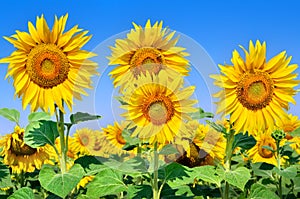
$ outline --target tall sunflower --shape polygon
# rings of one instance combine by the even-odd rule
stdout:
[[[39,108],[47,112],[54,113],[56,103],[60,110],[64,111],[63,100],[71,111],[73,103],[73,96],[77,99],[81,100],[81,94],[87,95],[85,88],[91,88],[91,76],[98,73],[96,72],[97,64],[87,59],[95,56],[96,54],[80,49],[91,39],[91,36],[87,36],[88,31],[83,31],[76,25],[68,31],[64,33],[68,14],[59,18],[55,17],[53,28],[50,30],[43,15],[36,20],[36,27],[30,22],[28,22],[29,33],[20,31],[10,37],[4,37],[8,42],[12,43],[17,50],[7,57],[0,60],[1,63],[9,63],[6,78],[10,76],[14,79],[15,95],[22,98],[22,105],[24,109],[31,103],[31,111],[35,111]]]
[[[114,47],[111,47],[112,53],[110,57],[108,57],[109,61],[109,65],[118,65],[110,73],[111,77],[114,78],[114,87],[121,86],[121,91],[128,84],[133,84],[137,80],[139,76],[144,75],[148,72],[152,75],[157,74],[162,70],[166,70],[170,79],[180,74],[185,76],[188,75],[189,69],[189,62],[184,58],[190,54],[184,52],[185,48],[175,46],[179,38],[173,39],[175,32],[170,32],[168,28],[162,28],[162,20],[160,23],[156,22],[152,27],[149,19],[146,24],[145,29],[133,22],[134,28],[127,34],[127,38],[123,39],[117,39]]]
[[[16,126],[13,133],[7,135],[0,139],[0,148],[2,148],[0,155],[3,156],[3,163],[11,167],[13,173],[30,172],[34,172],[35,169],[41,169],[43,164],[54,164],[51,160],[55,153],[50,145],[46,145],[42,147],[34,148],[29,147],[31,146],[26,145],[23,139],[24,133],[24,129],[22,129],[18,126]]]
[[[263,129],[274,126],[276,121],[280,121],[287,116],[284,110],[289,108],[289,102],[296,103],[292,96],[296,94],[293,88],[299,84],[299,80],[294,80],[298,75],[292,72],[297,69],[298,65],[296,64],[290,64],[291,57],[287,57],[285,50],[266,62],[266,43],[261,44],[258,40],[255,45],[250,40],[249,48],[249,52],[241,46],[246,56],[244,61],[235,49],[231,60],[232,65],[219,65],[222,75],[211,75],[212,78],[216,80],[214,84],[224,89],[213,95],[219,99],[217,113],[230,114],[230,122],[234,124],[237,132],[249,130],[250,131],[254,130],[254,128]]]
[[[274,153],[270,150],[263,147],[264,146],[268,146],[272,148],[275,152],[277,148],[276,145],[276,141],[272,138],[271,133],[272,132],[269,128],[269,130],[262,132],[258,131],[257,133],[253,134],[255,139],[256,139],[256,145],[253,147],[247,152],[250,160],[254,163],[258,162],[262,162],[270,164],[277,166],[277,161]]]
[[[156,142],[161,145],[173,142],[175,137],[178,141],[182,137],[190,137],[186,131],[185,122],[186,121],[191,119],[189,113],[197,111],[198,110],[192,106],[198,101],[189,99],[193,93],[195,88],[194,86],[190,86],[183,89],[183,79],[179,76],[173,81],[168,81],[165,72],[161,72],[156,76],[152,77],[148,74],[139,79],[139,85],[129,87],[124,94],[123,101],[127,104],[120,107],[126,110],[123,115],[127,120],[132,121],[130,127],[136,127],[132,135],[133,136],[137,136],[142,139],[147,141],[151,144]]]
[[[287,118],[277,123],[277,127],[285,132],[286,134],[285,138],[282,143],[283,144],[288,141],[289,143],[290,141],[290,147],[294,150],[299,154],[300,154],[300,137],[297,136],[293,137],[290,133],[300,127],[300,121],[297,116],[290,114],[289,113],[288,118]]]
[[[96,138],[93,130],[86,128],[82,128],[84,129],[79,129],[75,131],[74,138],[71,140],[70,145],[70,150],[74,152],[75,154],[84,155],[88,155],[90,154],[90,150],[94,147],[96,142]]]

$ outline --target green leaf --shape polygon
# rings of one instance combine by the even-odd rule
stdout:
[[[0,188],[4,188],[13,186],[12,181],[11,183],[11,178],[9,168],[0,161]]]
[[[206,182],[212,183],[218,185],[220,187],[222,179],[216,174],[216,170],[214,166],[206,165],[207,166],[195,167],[193,168],[191,173],[190,176],[193,180],[195,178],[200,179]]]
[[[132,133],[129,129],[124,129],[122,132],[122,136],[124,139],[126,143],[125,144],[123,147],[124,150],[131,150],[138,146],[141,142],[141,140],[139,138],[135,137],[131,137]]]
[[[28,119],[29,123],[34,122],[36,122],[42,120],[49,120],[51,119],[51,115],[50,117],[49,113],[43,112],[32,112],[34,113],[30,113],[28,117]]]
[[[273,171],[271,170],[275,167],[274,166],[266,163],[253,163],[251,167],[255,176],[259,176],[268,178],[273,180],[274,179],[273,175]]]
[[[53,169],[53,167],[46,165],[42,168],[39,174],[39,180],[41,184],[42,187],[51,192],[63,198],[67,196],[76,186],[80,181],[84,175],[85,173],[82,167],[78,164],[74,164],[68,172],[64,173],[56,173]]]
[[[188,168],[182,165],[175,162],[171,163],[166,166],[159,168],[159,178],[161,179],[165,179],[166,181],[171,180],[176,178],[189,177],[188,172],[189,171]]]
[[[250,190],[250,194],[249,198],[252,199],[265,199],[267,197],[269,199],[279,199],[279,197],[272,191],[268,189],[268,188],[261,184],[256,183],[252,185]]]
[[[90,197],[91,198],[98,198],[109,195],[117,195],[122,192],[127,190],[127,186],[124,184],[123,179],[123,173],[120,172],[116,170],[114,170],[107,168],[107,169],[100,171],[95,177],[92,182],[90,182],[87,186],[87,191],[86,195]]]
[[[226,171],[225,174],[225,181],[226,181],[230,184],[237,187],[243,191],[246,184],[250,178],[251,177],[250,172],[247,168],[243,167],[239,167],[233,171]]]
[[[161,155],[166,155],[177,154],[178,152],[176,148],[171,144],[167,144],[169,145],[165,145],[161,150],[159,153]]]
[[[81,122],[92,120],[96,120],[101,118],[101,116],[97,115],[91,115],[88,113],[76,112],[78,113],[72,114],[71,113],[70,120],[72,124],[77,124]]]
[[[289,134],[294,137],[300,137],[300,127],[296,129],[290,133]]]
[[[216,131],[221,132],[225,134],[226,132],[226,128],[220,124],[217,124],[208,120],[205,121],[210,125],[210,126],[216,130]]]
[[[13,122],[16,122],[17,124],[19,123],[20,115],[19,111],[15,109],[2,108],[1,110],[0,108],[0,115]]]
[[[191,113],[190,115],[192,119],[196,120],[206,118],[213,118],[214,116],[214,114],[209,112],[203,112],[205,111],[201,108],[197,108],[200,110],[194,113]]]
[[[7,198],[9,199],[31,199],[35,198],[33,191],[33,190],[28,187],[24,187],[20,189],[19,189],[12,194],[12,195]]]
[[[44,146],[45,144],[49,144],[53,146],[55,145],[55,140],[59,135],[57,128],[57,123],[52,121],[40,120],[42,121],[38,121],[32,122],[26,127],[25,132],[24,140],[26,144],[33,148]]]
[[[292,165],[292,166],[285,168],[287,169],[281,170],[280,170],[276,167],[273,168],[273,171],[279,175],[288,179],[294,179],[296,177],[297,173],[297,169],[296,167]]]
[[[150,185],[128,185],[127,193],[126,198],[135,199],[148,198],[152,198],[152,189]]]
[[[238,147],[241,147],[243,149],[248,150],[252,148],[252,147],[256,145],[256,141],[252,135],[249,136],[248,133],[239,133],[235,135],[234,138],[233,147],[232,145],[233,150]]]

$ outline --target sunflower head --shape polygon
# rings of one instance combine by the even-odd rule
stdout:
[[[118,147],[120,150],[124,146],[126,142],[123,137],[122,134],[123,130],[127,127],[129,123],[127,122],[121,122],[121,124],[120,124],[117,122],[115,122],[114,125],[109,125],[105,128],[102,128],[102,132],[103,130],[105,137],[106,135],[107,140],[109,140],[113,146]]]
[[[30,22],[28,22],[29,33],[18,31],[13,35],[9,37],[3,37],[8,41],[13,44],[16,49],[11,55],[0,60],[1,63],[9,63],[6,77],[12,77],[14,81],[15,93],[18,97],[22,97],[22,104],[24,109],[31,103],[31,111],[35,111],[39,108],[47,112],[54,113],[55,105],[62,111],[64,111],[63,102],[65,102],[71,111],[73,103],[73,96],[77,99],[81,99],[81,94],[87,95],[84,88],[91,88],[91,76],[96,73],[97,64],[87,59],[96,55],[81,49],[92,37],[86,35],[89,31],[83,31],[76,26],[65,32],[65,28],[68,15],[63,16],[60,18],[55,17],[53,28],[50,30],[43,15],[37,18],[36,23],[36,27]]]
[[[129,87],[124,94],[123,99],[126,104],[121,107],[127,111],[123,115],[127,120],[132,121],[130,127],[131,128],[135,127],[135,129],[132,136],[137,136],[142,139],[149,141],[150,145],[156,142],[163,145],[173,142],[176,136],[178,141],[182,137],[188,137],[185,125],[185,121],[190,120],[188,113],[195,112],[197,108],[191,107],[198,101],[189,99],[189,97],[194,93],[194,87],[192,86],[182,89],[183,85],[183,79],[179,77],[173,81],[168,81],[165,77],[162,71],[158,76],[152,77],[148,74],[139,80],[140,82],[137,87]]]
[[[220,75],[211,75],[211,77],[215,79],[215,85],[224,88],[213,96],[219,98],[217,113],[221,113],[226,115],[230,114],[230,123],[233,123],[237,132],[243,131],[244,132],[248,131],[251,132],[257,128],[262,130],[274,126],[276,121],[281,121],[288,116],[283,109],[288,109],[290,102],[295,103],[293,96],[297,92],[292,88],[299,84],[299,80],[294,80],[298,75],[292,72],[297,69],[298,65],[296,64],[290,64],[291,57],[287,57],[285,52],[280,53],[268,61],[266,59],[266,43],[261,44],[258,40],[255,45],[250,40],[249,47],[249,51],[242,47],[245,54],[244,60],[237,51],[234,49],[231,61],[232,65],[219,65],[221,73]]]
[[[114,78],[114,86],[121,86],[121,90],[127,87],[128,84],[134,84],[141,75],[146,75],[147,72],[151,75],[156,75],[163,70],[167,71],[168,78],[172,79],[178,75],[188,75],[189,69],[189,63],[185,58],[189,53],[184,52],[185,48],[177,47],[176,44],[178,39],[172,39],[175,33],[176,32],[171,32],[166,28],[162,28],[162,22],[156,22],[152,26],[149,19],[146,24],[145,29],[133,22],[134,28],[127,34],[127,38],[116,40],[115,46],[111,47],[112,53],[110,57],[108,57],[110,65],[117,65],[117,67],[110,72],[111,77]]]
[[[300,121],[297,116],[291,114],[290,113],[286,119],[285,117],[282,121],[278,121],[276,124],[276,125],[278,128],[283,130],[286,134],[285,138],[288,140],[290,140],[294,137],[289,134],[298,128],[300,127]]]
[[[90,154],[90,150],[95,146],[96,140],[95,134],[93,130],[87,128],[77,129],[76,131],[73,138],[70,143],[70,150],[74,152],[75,154],[79,154],[79,156],[89,155]]]
[[[16,126],[13,133],[7,135],[0,140],[0,148],[2,148],[1,155],[3,158],[3,163],[7,165],[12,168],[12,172],[15,173],[28,172],[32,172],[36,169],[40,169],[43,164],[52,164],[51,158],[54,154],[52,147],[48,145],[42,146],[44,147],[33,148],[29,146],[25,143],[23,139],[24,135],[24,130],[18,126]]]

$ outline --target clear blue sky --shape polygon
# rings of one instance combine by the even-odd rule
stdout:
[[[210,95],[216,88],[211,85],[212,82],[205,74],[216,70],[216,64],[223,63],[230,63],[231,53],[239,45],[248,46],[249,40],[259,40],[267,42],[267,57],[269,58],[286,49],[288,55],[293,55],[292,63],[300,63],[300,1],[260,1],[256,0],[246,1],[165,1],[158,0],[146,1],[117,1],[113,0],[107,1],[89,1],[75,0],[71,1],[51,0],[35,1],[31,0],[23,1],[12,0],[1,2],[0,23],[0,36],[9,36],[17,30],[27,31],[27,24],[28,20],[35,22],[36,16],[44,14],[49,26],[53,24],[54,15],[60,16],[69,12],[67,29],[77,24],[82,28],[89,30],[93,37],[84,49],[93,50],[100,55],[94,60],[99,62],[99,70],[102,74],[99,79],[95,79],[95,90],[90,91],[91,97],[84,98],[83,102],[77,102],[74,111],[86,111],[102,115],[103,117],[99,122],[99,127],[112,123],[114,119],[119,120],[118,113],[118,104],[112,97],[118,92],[113,90],[112,82],[107,76],[112,67],[107,68],[107,61],[105,57],[109,55],[108,46],[114,44],[114,39],[120,37],[124,38],[125,33],[132,27],[132,21],[143,26],[148,18],[152,21],[163,20],[164,25],[183,34],[179,44],[187,48],[191,55],[190,59],[193,65],[191,77],[187,79],[189,83],[197,86],[195,97],[199,99],[199,104],[206,110],[211,111],[212,101]],[[21,99],[13,99],[14,93],[13,85],[4,79],[8,65],[2,64],[0,68],[0,108],[6,107],[21,110]],[[13,46],[1,38],[0,43],[0,57],[6,57],[14,50]],[[0,134],[5,134],[13,131],[13,125],[0,117]],[[21,125],[25,126],[29,110],[21,111]],[[299,116],[299,103],[297,106],[291,105],[290,112]],[[300,93],[296,97],[296,101],[300,103]],[[95,127],[95,124],[87,123],[88,126]]]

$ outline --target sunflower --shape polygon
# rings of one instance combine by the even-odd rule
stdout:
[[[6,77],[11,76],[14,80],[15,94],[19,97],[23,97],[22,101],[22,105],[24,109],[31,103],[31,111],[33,112],[40,108],[45,111],[53,114],[55,110],[55,103],[61,111],[64,111],[63,102],[65,102],[70,110],[72,110],[73,100],[73,96],[77,99],[81,100],[81,94],[87,95],[85,88],[91,88],[91,76],[96,73],[97,64],[87,59],[92,57],[96,54],[81,49],[92,37],[86,35],[89,31],[83,31],[76,26],[64,33],[68,14],[58,19],[55,17],[53,28],[50,30],[43,16],[37,17],[36,24],[36,29],[31,22],[28,22],[29,33],[18,31],[10,37],[4,37],[8,42],[12,43],[17,50],[7,57],[0,60],[1,63],[9,63]]]
[[[24,133],[24,129],[22,129],[18,126],[16,126],[13,133],[7,135],[0,140],[0,148],[2,148],[0,155],[3,156],[3,163],[7,165],[11,168],[13,173],[32,172],[36,169],[41,169],[43,164],[53,164],[51,158],[54,154],[52,147],[50,145],[46,145],[42,147],[33,148],[25,144],[23,139]]]
[[[189,131],[192,131],[194,137],[192,141],[193,144],[190,145],[190,149],[187,152],[187,157],[192,158],[198,158],[202,161],[200,161],[200,165],[206,165],[204,164],[214,165],[215,162],[223,162],[224,158],[224,153],[226,146],[226,141],[222,135],[222,134],[218,132],[208,125],[199,124],[197,121],[190,121],[187,125]],[[199,149],[197,155],[194,154],[196,154],[194,149]]]
[[[76,188],[78,190],[81,188],[85,188],[87,184],[93,180],[95,176],[87,176],[83,177],[77,185]]]
[[[74,137],[71,141],[69,147],[70,145],[70,150],[77,154],[79,153],[80,156],[87,155],[88,155],[90,154],[90,150],[94,147],[96,142],[96,138],[93,130],[87,128],[83,128],[83,129],[76,130]]]
[[[162,22],[156,22],[152,27],[150,21],[148,20],[144,29],[133,22],[134,28],[127,35],[127,39],[120,39],[116,40],[115,47],[111,47],[112,54],[109,58],[109,65],[118,65],[110,73],[111,77],[114,78],[114,87],[121,86],[121,91],[128,84],[134,84],[137,79],[143,74],[144,75],[148,72],[152,75],[157,74],[162,70],[167,71],[168,77],[172,79],[179,75],[188,75],[189,69],[189,62],[184,58],[190,54],[183,52],[185,48],[175,46],[179,38],[173,39],[175,32],[171,32],[166,28],[162,28]]]
[[[277,166],[277,162],[276,158],[275,153],[270,150],[263,147],[264,146],[268,146],[272,148],[275,152],[277,148],[276,145],[276,141],[272,138],[271,134],[272,130],[268,130],[264,132],[258,132],[254,134],[254,138],[256,139],[256,145],[253,147],[247,152],[250,160],[254,163],[258,162],[262,162],[270,164]]]
[[[214,97],[221,98],[218,103],[217,114],[222,113],[226,115],[230,113],[230,122],[234,124],[237,132],[243,131],[244,133],[247,130],[251,132],[254,128],[263,129],[274,126],[276,121],[280,121],[286,117],[287,115],[284,110],[289,108],[289,102],[295,104],[295,101],[292,96],[297,92],[292,88],[299,84],[299,80],[293,80],[298,76],[293,71],[297,69],[298,65],[296,64],[290,64],[291,57],[287,57],[286,52],[282,52],[267,62],[266,59],[266,43],[261,44],[258,40],[255,46],[252,41],[250,41],[249,48],[249,52],[242,47],[246,55],[245,61],[243,60],[238,52],[234,49],[231,61],[233,65],[219,65],[222,75],[211,75],[212,78],[216,80],[214,84],[224,89],[215,94]]]
[[[183,79],[179,75],[174,81],[168,81],[164,72],[160,72],[157,76],[152,77],[148,74],[140,78],[138,87],[132,86],[127,88],[122,100],[127,104],[120,106],[126,110],[122,115],[129,121],[131,121],[129,128],[135,127],[132,136],[137,136],[143,140],[149,141],[149,144],[157,143],[162,146],[171,142],[174,142],[174,137],[178,140],[182,137],[190,137],[186,131],[185,122],[186,121],[191,119],[188,113],[196,112],[197,108],[191,107],[198,101],[189,99],[189,97],[193,94],[195,87],[191,86],[182,89],[183,85]]]
[[[108,158],[109,156],[108,150],[109,152],[109,150],[112,146],[107,139],[107,138],[104,133],[104,132],[95,130],[97,131],[94,131],[94,135],[96,139],[95,141],[95,145],[90,149],[90,154],[95,156],[99,156]]]
[[[300,154],[300,137],[296,136],[294,137],[289,134],[300,127],[300,121],[298,118],[298,116],[295,116],[289,113],[288,118],[278,122],[277,125],[278,128],[283,130],[286,134],[285,138],[282,143],[282,146],[286,141],[290,142],[290,147],[294,150],[299,154]]]
[[[121,122],[121,124],[120,124],[117,122],[116,121],[112,127],[112,125],[108,125],[106,128],[102,128],[102,130],[108,141],[114,146],[120,149],[125,145],[126,141],[124,139],[122,135],[122,131],[128,126],[128,123],[126,122]]]

